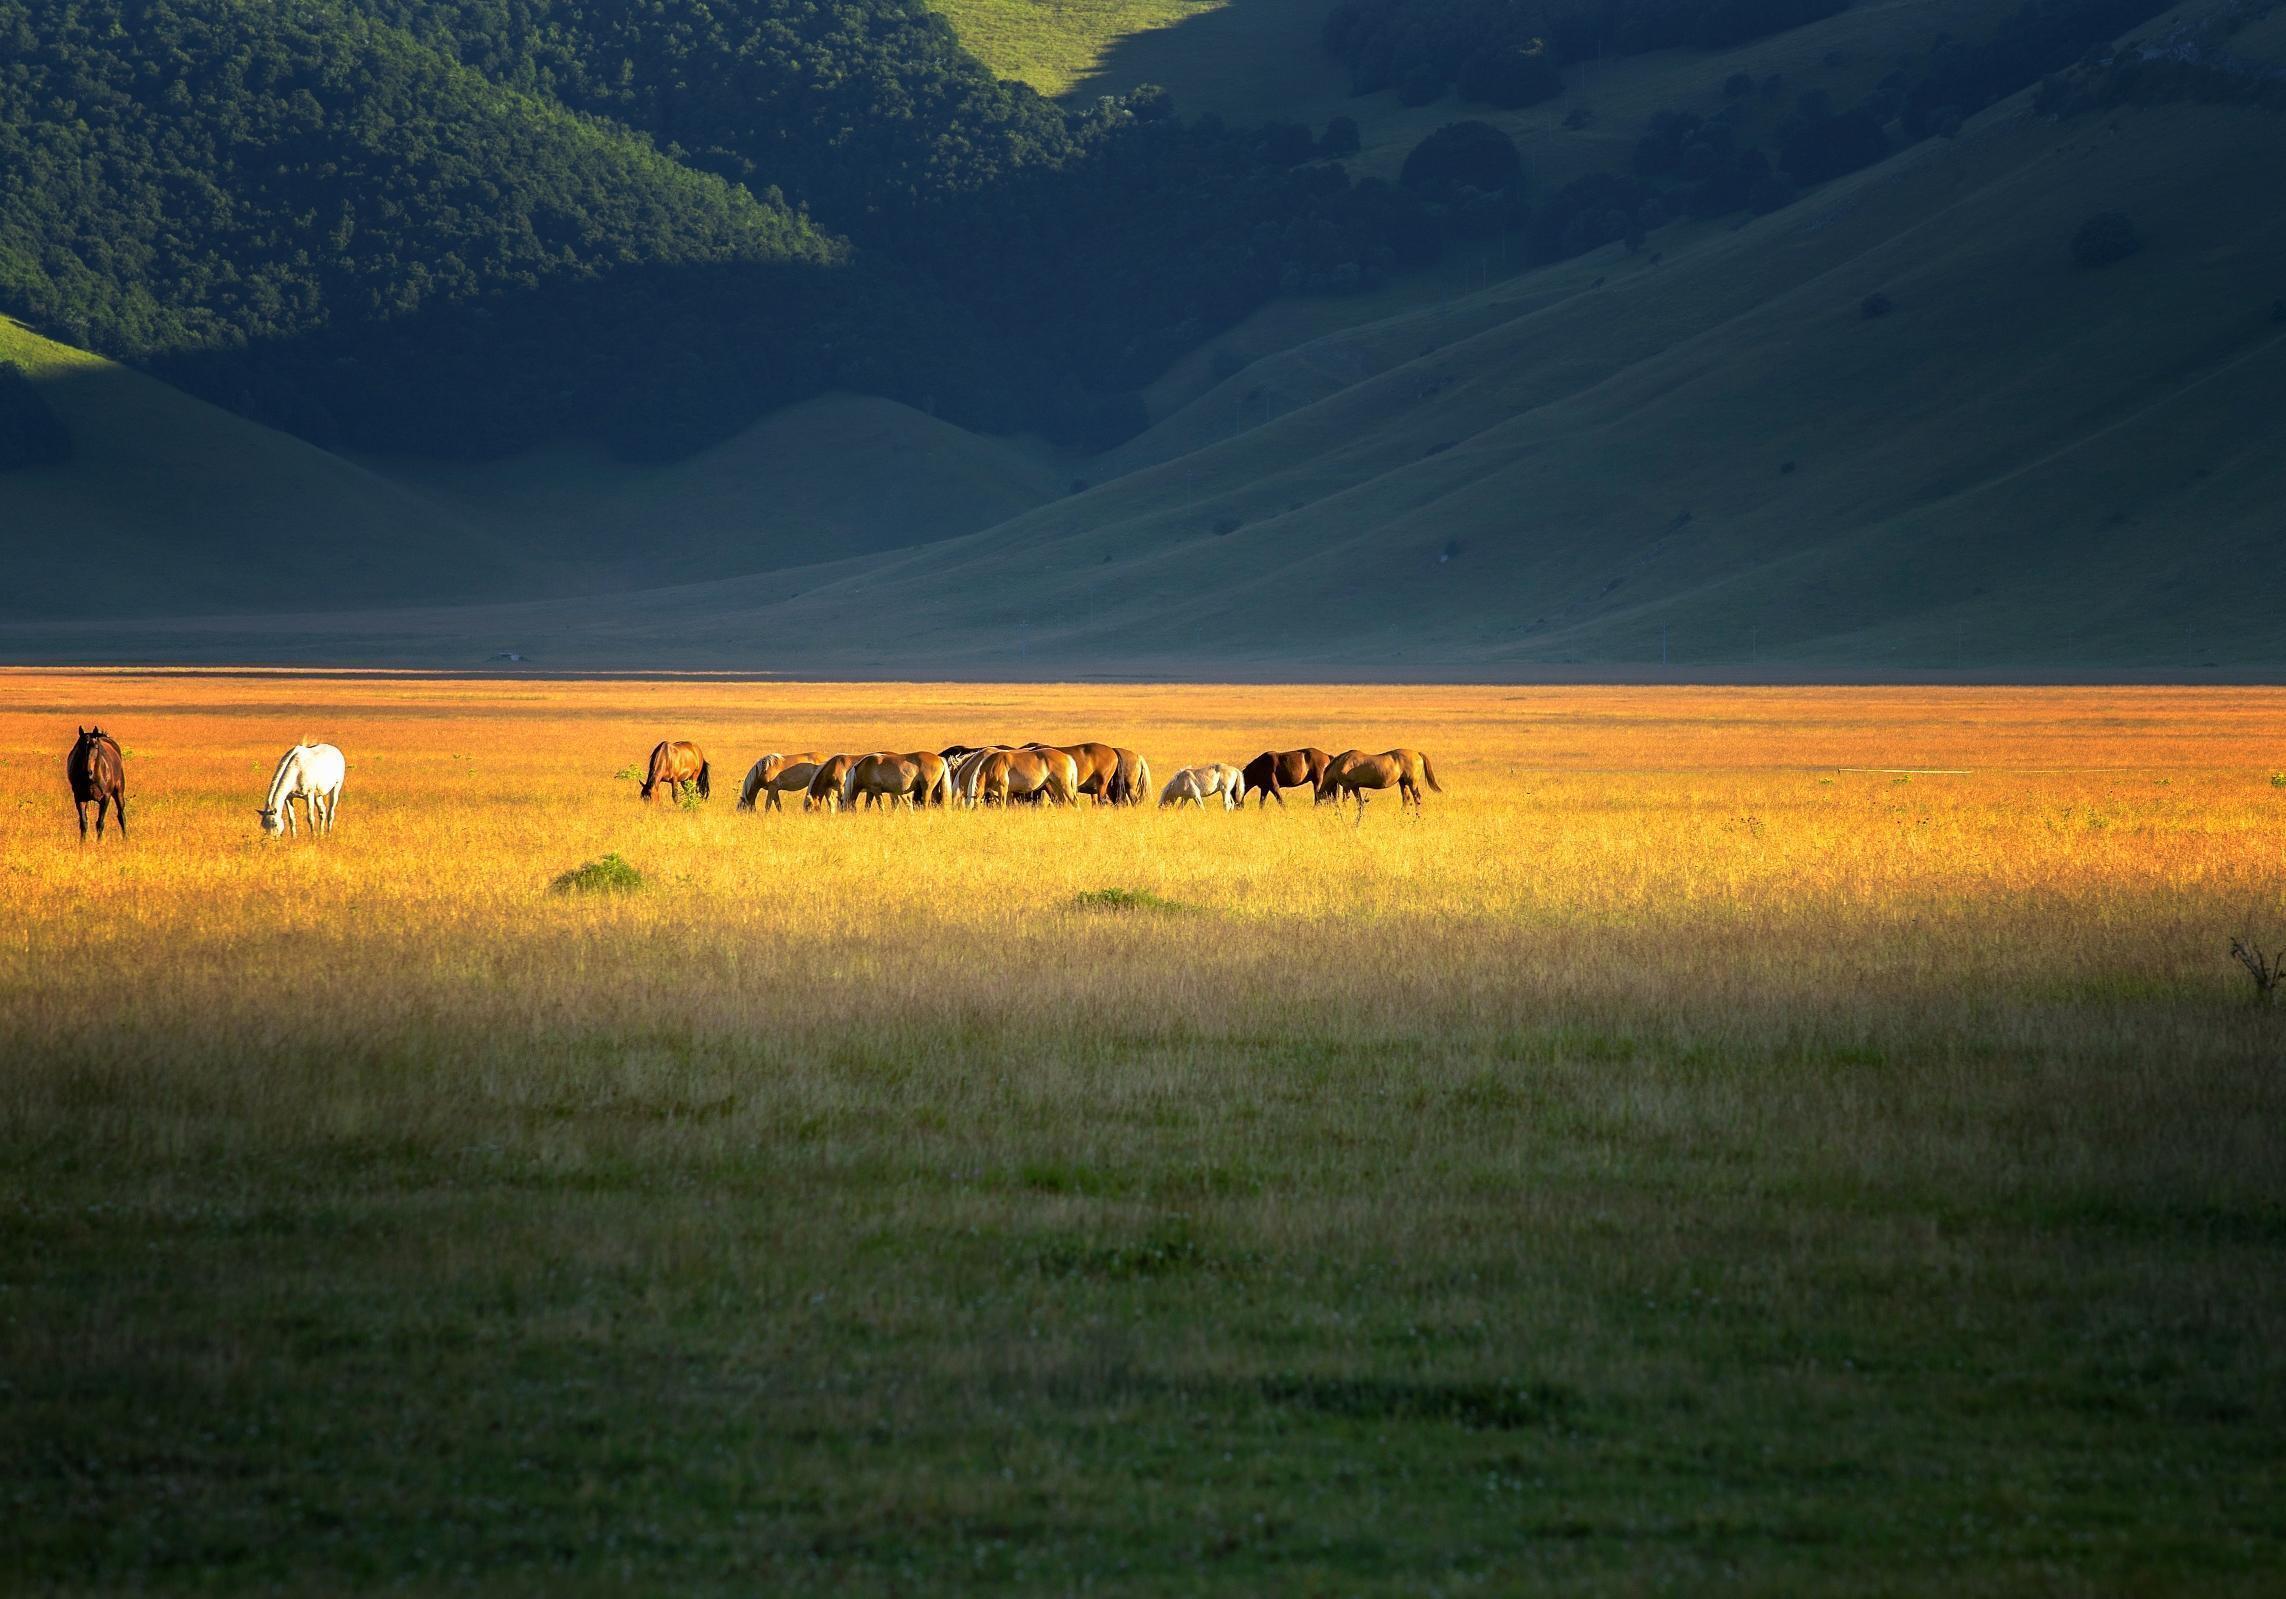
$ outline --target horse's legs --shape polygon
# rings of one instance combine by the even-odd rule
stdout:
[[[1360,788],[1354,791],[1357,804],[1356,816],[1354,825],[1361,829],[1363,815],[1369,797],[1366,789]]]
[[[123,791],[114,795],[113,802],[120,834],[123,841],[127,838],[128,834],[124,795]]]
[[[87,802],[75,799],[75,811],[77,815],[80,836],[83,842],[88,836]]]

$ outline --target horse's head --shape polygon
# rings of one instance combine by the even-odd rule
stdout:
[[[283,833],[284,827],[278,807],[266,806],[257,810],[262,831],[266,837],[277,837]]]

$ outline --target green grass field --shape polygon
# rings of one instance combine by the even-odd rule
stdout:
[[[52,1592],[748,1592],[2269,1594],[2286,1571],[2286,1084],[2278,1010],[2255,1009],[2228,936],[2278,937],[2276,692],[1179,690],[7,676],[0,699],[0,1587]],[[748,752],[935,738],[1003,723],[1117,732],[1165,767],[1312,727],[1417,737],[1442,777],[1420,820],[1273,812],[739,816],[725,793]],[[283,727],[337,736],[352,755],[340,831],[323,845],[259,845],[251,813]],[[93,701],[131,748],[136,836],[80,849],[54,775],[54,734]],[[712,804],[644,809],[612,773],[667,720],[717,754]],[[640,890],[569,896],[550,880],[612,852],[642,871]]]

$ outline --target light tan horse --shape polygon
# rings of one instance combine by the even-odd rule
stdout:
[[[1398,748],[1373,756],[1357,750],[1346,751],[1329,762],[1315,792],[1319,801],[1331,799],[1338,805],[1343,796],[1355,797],[1358,806],[1357,819],[1360,826],[1370,792],[1399,788],[1401,808],[1408,800],[1417,810],[1422,808],[1422,786],[1442,792],[1427,757],[1417,750]]]
[[[1007,803],[1036,795],[1051,803],[1076,804],[1077,768],[1071,756],[1058,749],[1032,748],[986,754],[976,776],[977,799],[983,803]]]
[[[1115,750],[1119,760],[1119,771],[1113,787],[1112,798],[1116,804],[1140,805],[1148,801],[1152,775],[1147,763],[1136,751],[1122,747]]]
[[[818,764],[806,791],[805,808],[820,807],[830,810],[837,809],[841,805],[843,784],[852,765],[862,757],[844,753],[827,757]]]
[[[738,810],[754,810],[759,799],[765,809],[782,809],[781,796],[788,793],[806,793],[817,767],[825,758],[822,754],[805,752],[791,755],[773,753],[763,757],[750,768],[742,786]]]
[[[1243,778],[1240,768],[1222,763],[1212,763],[1180,769],[1170,780],[1159,798],[1162,807],[1190,802],[1204,809],[1210,796],[1219,798],[1223,810],[1237,809],[1240,803]]]
[[[945,785],[946,763],[941,755],[929,750],[904,754],[874,753],[860,758],[851,765],[843,781],[841,797],[844,806],[924,804]]]

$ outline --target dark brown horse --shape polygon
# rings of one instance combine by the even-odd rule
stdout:
[[[700,748],[689,741],[661,741],[651,752],[646,776],[641,784],[640,797],[647,802],[661,783],[669,785],[670,797],[680,799],[687,788],[694,788],[701,799],[710,797],[710,766]]]
[[[1241,803],[1247,793],[1260,793],[1258,804],[1265,807],[1273,797],[1283,806],[1282,789],[1305,786],[1318,789],[1332,757],[1314,746],[1280,752],[1265,751],[1244,765],[1242,772]]]
[[[82,727],[67,760],[67,778],[73,793],[80,834],[83,842],[88,834],[87,806],[92,803],[96,808],[95,834],[99,840],[103,835],[107,808],[116,808],[121,838],[127,838],[123,758],[118,745],[101,727]]]

